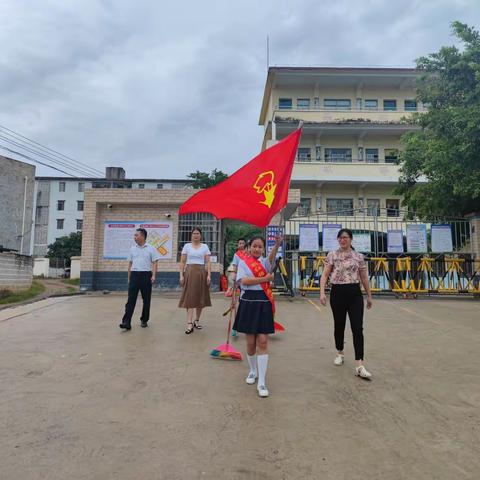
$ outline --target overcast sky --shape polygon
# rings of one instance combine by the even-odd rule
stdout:
[[[261,146],[262,128],[257,125],[266,76],[266,34],[270,36],[270,65],[361,66],[413,66],[415,58],[454,43],[450,30],[450,21],[459,20],[480,28],[480,4],[478,0],[279,0],[207,1],[189,0],[170,2],[148,0],[59,0],[51,1],[0,0],[0,124],[25,135],[101,170],[106,166],[123,166],[128,177],[180,178],[197,169],[207,171],[217,168],[230,173],[257,154]],[[36,174],[57,175],[54,171],[39,166]]]

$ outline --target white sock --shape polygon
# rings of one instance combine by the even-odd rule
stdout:
[[[255,375],[256,377],[257,373],[257,356],[256,354],[252,355],[248,355],[247,353],[247,358],[250,370],[249,374],[250,373],[256,374]]]
[[[267,354],[263,354],[261,355],[257,355],[258,373],[258,381],[257,385],[260,386],[264,386],[266,385],[265,380],[268,364],[269,355]]]

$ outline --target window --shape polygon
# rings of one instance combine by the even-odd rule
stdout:
[[[77,201],[77,211],[83,211],[84,209],[84,201]]]
[[[304,197],[306,198],[300,198],[300,204],[297,210],[298,215],[305,216],[305,215],[309,215],[311,212],[311,198]]]
[[[365,150],[366,158],[366,162],[369,163],[378,163],[378,148],[366,148]]]
[[[163,189],[163,184],[162,183],[158,183],[156,187],[158,189]]]
[[[327,212],[335,212],[344,216],[353,216],[353,199],[331,198],[327,198]]]
[[[138,183],[138,188],[141,189],[145,189],[145,184],[141,183],[139,185]]]
[[[316,146],[315,149],[315,160],[319,162],[322,161],[321,150],[321,146]]]
[[[378,100],[374,99],[366,99],[364,104],[364,108],[367,110],[378,110]]]
[[[59,183],[59,192],[65,192],[66,188],[66,182],[62,181],[60,182]]]
[[[58,230],[62,230],[64,227],[64,219],[57,219],[57,228]]]
[[[324,99],[324,108],[326,109],[343,110],[350,110],[351,108],[351,100],[349,99]]]
[[[65,201],[63,200],[58,200],[57,203],[57,209],[58,211],[62,211],[65,210]]]
[[[384,111],[396,111],[397,107],[397,103],[396,100],[384,100],[383,103],[383,107]]]
[[[397,199],[387,199],[386,201],[387,215],[389,217],[399,217],[399,200]]]
[[[344,148],[325,148],[325,162],[339,163],[346,162],[352,162],[352,150]]]
[[[79,182],[78,185],[78,192],[84,192],[85,187],[85,183],[83,182]]]
[[[300,98],[298,98],[297,101],[297,109],[310,109],[310,99]]]
[[[207,244],[211,251],[212,256],[217,256],[217,260],[221,263],[223,260],[219,255],[221,254],[220,245],[220,222],[215,219],[210,213],[193,213],[179,216],[178,233],[178,260],[180,260],[181,252],[182,249],[185,244],[191,241],[191,230],[196,226],[200,227],[202,231],[202,242]]]
[[[396,149],[385,149],[385,162],[388,163],[397,164],[398,162],[398,150]]]
[[[292,109],[292,99],[290,98],[280,98],[279,101],[279,109]]]
[[[372,216],[379,216],[380,214],[380,199],[367,199],[367,215]]]
[[[298,150],[298,161],[301,162],[310,162],[311,160],[311,148],[309,147],[299,147]]]
[[[417,101],[415,100],[405,100],[404,103],[404,107],[405,111],[417,111]]]
[[[76,222],[76,229],[78,230],[82,230],[83,226],[83,220],[81,219],[77,219]]]

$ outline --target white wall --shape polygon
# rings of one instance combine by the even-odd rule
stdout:
[[[79,180],[71,179],[65,179],[66,187],[64,192],[59,192],[59,180],[52,180],[50,188],[50,205],[49,210],[48,233],[47,240],[49,244],[53,243],[57,238],[68,235],[73,232],[77,231],[76,219],[83,220],[83,211],[77,211],[77,201],[84,201],[84,192],[79,192],[78,189]],[[61,211],[57,210],[57,200],[65,200],[65,210]],[[57,219],[64,219],[64,226],[63,230],[57,230]],[[91,188],[91,182],[85,182],[85,189]]]

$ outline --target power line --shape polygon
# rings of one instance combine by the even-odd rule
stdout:
[[[13,145],[27,151],[28,152],[43,158],[48,161],[61,166],[70,170],[76,171],[83,176],[91,176],[91,172],[86,172],[78,167],[70,166],[70,165],[52,158],[49,156],[35,150],[29,147],[27,147],[0,134],[0,139],[5,141],[12,145]],[[78,175],[73,175],[76,176]]]
[[[0,144],[0,148],[9,152],[13,154],[18,155],[24,158],[44,166],[48,167],[65,174],[72,177],[76,178],[76,176],[70,173],[40,161],[29,156],[16,151],[9,148],[5,146]]]
[[[0,124],[0,128],[5,132],[1,132],[5,135],[8,135],[15,138],[15,140],[23,143],[30,144],[34,144],[29,146],[33,148],[39,148],[45,151],[47,155],[58,158],[59,159],[71,168],[77,165],[81,167],[85,171],[91,171],[90,175],[103,176],[103,172],[75,159],[55,150],[27,137],[4,126]]]

